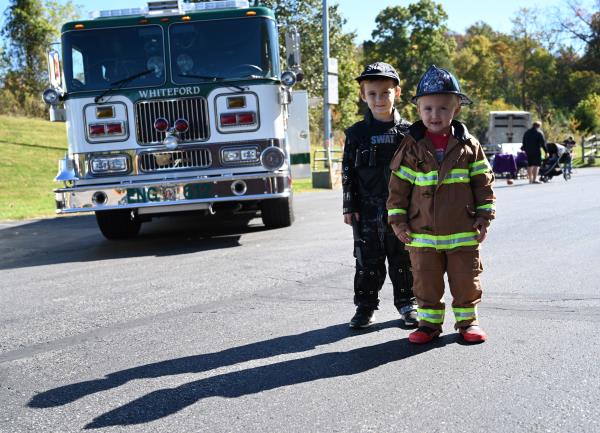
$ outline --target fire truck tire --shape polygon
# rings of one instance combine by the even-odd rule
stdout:
[[[112,210],[108,211],[100,211],[95,213],[98,226],[103,235],[110,240],[114,240],[131,238],[136,236],[140,230],[141,226],[141,221],[132,214],[131,210]]]
[[[294,219],[293,206],[292,207],[293,200],[291,196],[290,197],[265,200],[261,203],[261,214],[264,225],[268,228],[275,228],[288,227],[293,223]]]

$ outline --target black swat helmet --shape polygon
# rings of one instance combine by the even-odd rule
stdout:
[[[361,75],[355,78],[358,83],[366,79],[378,77],[391,79],[395,81],[396,85],[400,85],[400,80],[398,75],[394,68],[390,64],[382,62],[377,62],[367,66],[361,74]]]
[[[437,94],[454,94],[460,97],[460,105],[469,105],[473,102],[466,95],[462,93],[457,79],[448,71],[432,64],[422,77],[417,86],[417,93],[411,100],[412,103],[416,104],[417,99],[422,96]]]

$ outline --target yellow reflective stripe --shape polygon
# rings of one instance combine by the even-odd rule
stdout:
[[[422,186],[427,186],[436,185],[438,181],[438,171],[434,170],[426,173],[422,172],[416,172],[415,185]]]
[[[444,310],[440,310],[428,309],[417,308],[418,319],[421,320],[436,324],[442,324],[444,320]]]
[[[395,175],[399,178],[407,181],[414,184],[416,176],[416,174],[412,170],[407,167],[403,166],[399,166],[401,167],[397,171],[393,171],[394,176]]]
[[[437,175],[436,174],[435,178],[427,178],[423,177],[419,178],[415,181],[415,185],[420,186],[428,186],[437,185],[438,181]]]
[[[464,308],[452,307],[454,314],[457,321],[464,320],[476,319],[476,308],[474,307],[470,307]]]
[[[442,184],[446,184],[463,183],[468,183],[470,182],[470,178],[468,177],[459,177],[455,178],[447,178],[443,180]]]
[[[478,169],[484,167],[489,167],[488,162],[486,159],[482,159],[469,164],[469,169],[470,171]]]
[[[477,175],[486,173],[490,171],[490,169],[486,168],[471,172],[470,175],[472,177]]]
[[[478,210],[490,212],[495,210],[495,205],[496,204],[492,203],[490,204],[489,204],[478,206],[475,208]]]
[[[485,173],[492,170],[487,160],[483,159],[485,160],[480,160],[473,163],[469,164],[469,175],[472,177],[476,175]]]
[[[392,172],[399,178],[405,180],[418,186],[425,186],[436,185],[438,181],[438,171],[431,171],[426,173],[422,172],[416,172],[405,166],[401,166],[398,170]]]
[[[411,233],[412,241],[407,245],[412,247],[433,248],[440,250],[450,249],[462,246],[474,246],[478,245],[478,241],[476,240],[477,232],[465,232],[449,235],[434,235]]]
[[[469,169],[451,169],[448,173],[444,180],[443,179],[442,184],[465,183],[470,183],[469,173]]]
[[[406,210],[401,208],[396,208],[398,209],[388,209],[388,215],[406,214],[407,214],[407,212]]]

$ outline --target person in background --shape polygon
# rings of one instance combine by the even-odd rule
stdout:
[[[575,140],[574,140],[573,136],[569,136],[568,138],[563,141],[563,145],[567,148],[567,155],[564,156],[564,172],[567,176],[571,176],[572,172],[572,158],[573,150],[576,144]]]
[[[409,255],[404,246],[394,235],[387,223],[386,204],[390,174],[389,164],[409,125],[394,108],[394,103],[401,93],[399,76],[391,65],[380,61],[366,67],[360,76],[356,78],[360,85],[360,97],[368,106],[364,119],[356,123],[345,131],[346,135],[342,166],[343,206],[343,219],[346,224],[352,225],[355,243],[354,254],[356,260],[354,282],[354,301],[356,311],[349,324],[351,328],[358,329],[370,326],[374,321],[374,313],[380,303],[378,295],[386,278],[386,257],[388,264],[388,272],[393,288],[394,304],[398,310],[403,324],[407,327],[415,327],[417,323],[416,307],[412,287],[413,282]]]
[[[421,120],[411,126],[393,159],[390,167],[393,171],[389,186],[390,191],[387,203],[388,220],[399,239],[407,245],[413,268],[414,283],[413,288],[418,304],[418,329],[409,334],[409,341],[418,344],[427,343],[440,335],[445,316],[444,289],[444,274],[446,274],[453,299],[452,308],[455,318],[455,328],[466,343],[482,343],[488,336],[479,325],[477,311],[482,292],[479,276],[482,271],[478,245],[484,241],[490,221],[495,217],[495,198],[492,187],[494,175],[480,144],[468,131],[464,124],[453,119],[460,113],[462,106],[472,104],[471,100],[462,92],[456,78],[446,70],[432,65],[420,79],[414,101]]]
[[[541,123],[537,121],[533,123],[531,128],[526,131],[523,137],[523,144],[521,148],[527,154],[528,166],[527,170],[528,174],[529,183],[534,184],[540,184],[541,182],[537,180],[539,169],[541,165],[542,159],[541,151],[543,150],[546,155],[548,154],[546,147],[546,141],[543,133],[541,130]]]
[[[568,137],[563,141],[563,145],[570,151],[568,152],[572,152],[572,149],[575,147],[576,143],[572,135]]]

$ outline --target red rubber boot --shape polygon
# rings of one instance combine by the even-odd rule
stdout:
[[[484,342],[487,338],[487,334],[480,327],[476,325],[473,325],[460,328],[459,331],[465,341],[469,343],[480,343]]]
[[[441,333],[441,329],[435,329],[425,326],[421,326],[416,330],[409,334],[409,342],[416,344],[424,344],[429,342],[438,337]]]

